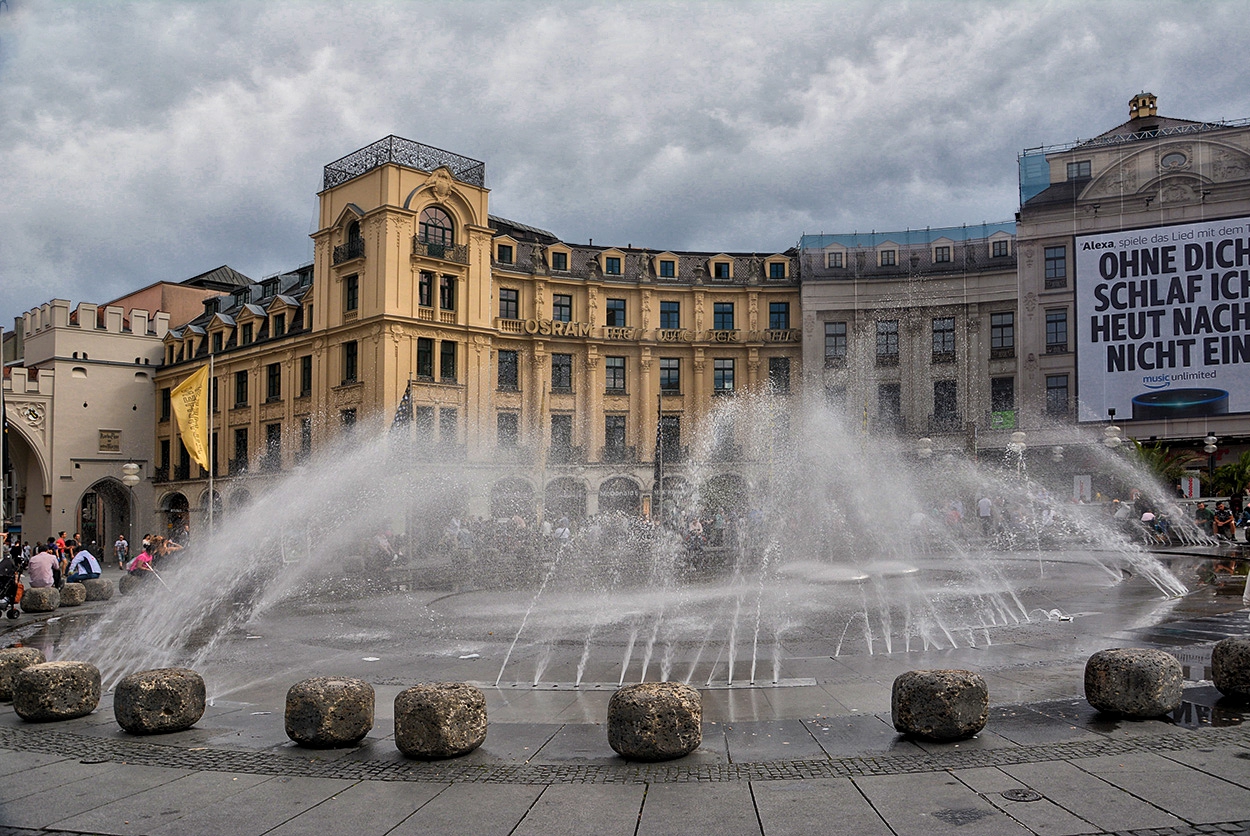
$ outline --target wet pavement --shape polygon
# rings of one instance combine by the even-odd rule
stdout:
[[[1237,598],[1205,590],[1167,601],[1138,579],[1104,585],[1052,581],[1020,591],[1037,622],[997,629],[954,647],[916,647],[871,655],[830,655],[827,641],[814,634],[788,642],[778,670],[788,687],[704,688],[704,743],[686,759],[658,764],[626,763],[607,746],[605,719],[614,670],[602,664],[574,691],[557,661],[543,688],[493,683],[506,642],[447,636],[420,649],[399,648],[382,619],[353,623],[358,639],[324,643],[311,614],[248,625],[259,638],[238,637],[232,658],[261,657],[221,688],[205,673],[216,696],[203,719],[187,732],[138,738],[118,729],[109,693],[90,716],[53,724],[27,724],[0,705],[0,833],[217,834],[296,834],[348,828],[357,834],[704,833],[727,834],[1149,834],[1250,833],[1250,727],[1241,721],[1248,708],[1225,699],[1208,683],[1210,647],[1221,637],[1250,634],[1250,616]],[[401,757],[393,742],[393,699],[404,687],[434,678],[482,682],[491,721],[484,746],[464,758],[431,764]],[[1095,712],[1083,699],[1083,665],[1091,651],[1114,646],[1155,646],[1174,652],[1187,668],[1186,702],[1172,717],[1142,722],[1115,721]],[[892,679],[906,670],[951,667],[977,670],[988,681],[992,708],[986,728],[973,739],[941,745],[899,736],[889,722]],[[294,747],[283,731],[284,691],[301,677],[328,674],[361,676],[374,684],[377,698],[374,729],[358,747],[315,751]],[[109,614],[110,601],[0,627],[0,645],[25,640],[55,657],[66,637]],[[1055,608],[1071,621],[1045,618]]]

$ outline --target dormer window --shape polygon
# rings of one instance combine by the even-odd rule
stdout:
[[[506,244],[499,244],[497,247],[497,262],[504,264],[514,264],[514,251],[512,245]]]
[[[897,251],[892,249],[888,249],[879,251],[879,266],[884,267],[896,266],[897,262]]]
[[[677,264],[675,260],[671,259],[659,259],[658,274],[661,278],[676,278],[676,268]]]
[[[250,322],[241,326],[241,332],[240,345],[246,345],[251,344],[253,340],[253,326]]]
[[[274,314],[272,321],[271,336],[276,338],[284,336],[286,328],[286,319],[285,314]]]
[[[837,269],[843,268],[844,264],[844,253],[840,251],[827,253],[827,267]]]
[[[731,266],[729,262],[725,261],[717,261],[712,263],[712,276],[714,279],[727,280],[731,278]]]
[[[219,331],[212,334],[211,342],[212,350],[214,354],[222,352],[223,346],[223,332]]]
[[[568,271],[568,253],[554,251],[550,253],[551,269],[555,271]]]
[[[604,260],[604,271],[606,275],[622,275],[622,258],[615,256],[606,256]]]
[[[1068,180],[1087,179],[1091,177],[1091,161],[1085,160],[1083,161],[1069,162],[1066,167]]]
[[[947,263],[951,262],[951,247],[947,245],[934,247],[934,255],[933,259],[935,263]]]

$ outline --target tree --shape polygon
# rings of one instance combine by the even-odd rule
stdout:
[[[1217,496],[1231,496],[1239,494],[1246,485],[1250,484],[1250,451],[1246,451],[1236,461],[1217,467],[1214,472],[1210,494]]]
[[[1186,473],[1184,455],[1159,442],[1146,445],[1131,438],[1133,446],[1132,455],[1140,466],[1155,476],[1160,485],[1169,490],[1179,482]]]

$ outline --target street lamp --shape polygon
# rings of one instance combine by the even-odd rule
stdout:
[[[1215,458],[1215,454],[1218,449],[1218,438],[1212,434],[1208,434],[1204,439],[1204,450],[1208,455],[1208,472],[1210,480],[1214,482]]]
[[[128,541],[133,543],[133,519],[136,509],[135,499],[133,490],[135,486],[141,481],[139,476],[140,466],[133,462],[128,462],[121,467],[123,474],[121,481],[129,490],[130,496],[130,510],[128,516],[129,524]]]
[[[926,460],[931,457],[933,453],[932,440],[928,437],[923,437],[917,440],[917,454],[922,460]]]
[[[1023,454],[1027,448],[1025,441],[1026,437],[1026,433],[1022,431],[1017,431],[1012,433],[1011,440],[1007,446],[1007,451],[1017,454]]]
[[[1059,463],[1063,461],[1064,453],[1064,448],[1061,446],[1057,446],[1051,449],[1052,462]]]

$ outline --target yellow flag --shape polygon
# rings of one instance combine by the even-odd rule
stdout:
[[[191,458],[207,471],[209,467],[208,442],[208,369],[203,365],[200,369],[171,391],[171,406],[181,432],[182,441]]]

